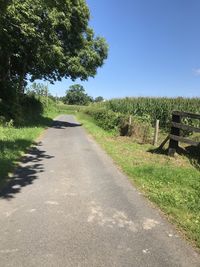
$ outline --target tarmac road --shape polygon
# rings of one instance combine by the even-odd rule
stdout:
[[[39,266],[62,267],[75,266],[96,267],[123,267],[127,266],[134,267],[168,267],[182,266],[187,267],[200,266],[200,257],[190,245],[184,240],[179,235],[174,229],[144,197],[131,185],[126,176],[118,170],[112,161],[92,139],[86,134],[84,129],[74,120],[73,116],[63,115],[55,120],[54,125],[46,131],[41,140],[24,158],[14,174],[13,181],[0,193],[0,267],[10,266],[19,267]]]

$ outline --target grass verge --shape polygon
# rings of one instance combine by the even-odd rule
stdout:
[[[87,115],[78,112],[77,119],[83,124],[86,129],[105,150],[128,176],[133,183],[153,202],[166,214],[171,222],[173,222],[185,233],[186,237],[193,241],[200,249],[200,173],[198,169],[191,165],[189,158],[182,156],[171,158],[165,155],[157,154],[150,152],[153,148],[151,145],[141,145],[134,142],[131,138],[115,136],[117,135],[113,132],[108,132],[97,126],[92,118]]]

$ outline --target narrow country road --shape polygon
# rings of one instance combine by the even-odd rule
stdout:
[[[86,133],[82,127],[74,120],[73,116],[62,115],[54,121],[54,125],[46,131],[38,145],[30,150],[15,173],[13,182],[0,193],[0,267],[10,266],[19,267],[57,267],[76,267],[80,266],[89,267],[123,267],[127,266],[134,267],[170,267],[179,266],[190,267],[200,267],[200,257],[190,245],[180,237],[171,225],[159,215],[158,211],[131,185],[126,176],[118,170],[112,161]]]

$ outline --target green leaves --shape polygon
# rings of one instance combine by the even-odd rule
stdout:
[[[71,105],[85,105],[92,101],[92,98],[86,94],[86,93],[83,86],[78,84],[76,84],[69,87],[69,90],[66,91],[66,97],[64,98],[64,102]]]
[[[0,67],[0,81],[11,81],[20,85],[22,80],[27,79],[27,74],[32,80],[39,79],[44,79],[53,82],[56,80],[60,80],[64,77],[74,79],[78,78],[85,80],[90,76],[95,76],[98,67],[102,66],[104,61],[107,57],[108,51],[108,47],[105,40],[99,37],[95,37],[93,31],[88,26],[89,16],[90,18],[89,10],[84,0],[24,0],[13,0],[9,2],[4,1],[0,3],[0,41],[0,62],[2,63]]]
[[[163,128],[168,128],[171,122],[172,111],[177,110],[196,113],[200,113],[200,98],[169,98],[161,97],[163,98],[143,97],[139,97],[137,98],[133,98],[113,99],[96,105],[98,106],[105,107],[109,110],[111,110],[115,112],[119,112],[123,114],[127,114],[135,116],[140,116],[147,121],[150,121],[154,126],[156,118],[160,120],[160,126]],[[191,120],[187,120],[187,124],[199,127],[199,121]]]

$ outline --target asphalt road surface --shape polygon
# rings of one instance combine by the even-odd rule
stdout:
[[[92,139],[86,134],[84,129],[74,120],[73,116],[62,115],[54,121],[54,125],[46,131],[40,141],[22,160],[14,175],[13,180],[0,194],[0,267],[13,266],[17,267],[42,266],[53,266],[66,267],[70,266],[101,267],[123,266],[138,267],[162,267],[169,266],[200,267],[200,258],[197,252],[190,246],[143,196],[131,185],[126,176],[119,171],[112,161]]]

